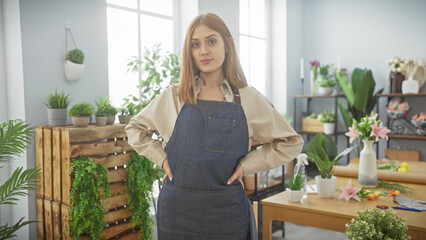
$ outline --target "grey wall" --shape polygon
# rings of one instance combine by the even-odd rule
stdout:
[[[46,99],[48,91],[63,90],[71,94],[71,104],[84,101],[94,104],[94,98],[108,95],[108,83],[106,9],[106,0],[98,0],[86,1],[82,0],[70,1],[39,0],[41,1],[21,0],[20,5],[22,44],[22,50],[26,119],[32,126],[47,124],[46,108],[41,102]],[[84,51],[86,57],[84,74],[80,81],[75,83],[68,82],[64,74],[65,42],[65,23],[68,23],[78,47]],[[35,193],[29,197],[29,216],[31,220],[36,219]],[[34,143],[28,151],[28,168],[35,167],[35,156]],[[36,238],[36,225],[32,223],[30,231],[31,240]],[[74,47],[69,38],[69,49]]]
[[[426,21],[426,15],[424,11],[426,7],[426,1],[420,0],[382,0],[370,1],[366,0],[352,1],[328,0],[288,0],[288,49],[297,49],[288,51],[288,81],[299,80],[299,60],[302,55],[305,59],[305,76],[309,76],[309,68],[307,61],[317,59],[322,63],[333,63],[337,65],[338,57],[341,56],[341,67],[349,70],[349,77],[355,67],[367,68],[372,69],[376,84],[376,90],[387,86],[390,69],[386,63],[387,59],[398,55],[403,58],[423,58],[426,51],[426,32],[424,28]],[[401,140],[390,140],[391,148],[412,149],[421,149],[422,161],[426,161],[426,150],[424,150],[425,141]],[[409,117],[415,112],[426,111],[426,98],[420,98],[409,102],[413,109]],[[321,103],[313,106],[320,111],[328,104]],[[381,112],[385,111],[385,103],[383,98],[380,106]],[[305,78],[305,90],[309,88],[308,82]],[[421,92],[426,92],[426,87],[422,87]],[[293,100],[289,100],[289,109]],[[381,150],[379,157],[384,157]],[[385,115],[381,115],[381,119],[385,119]],[[386,148],[383,143],[381,149]]]

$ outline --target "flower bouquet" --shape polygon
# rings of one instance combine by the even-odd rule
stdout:
[[[405,118],[410,110],[411,110],[409,106],[407,101],[402,97],[396,97],[398,98],[393,98],[389,103],[387,107],[387,115],[391,118]]]
[[[405,60],[400,58],[401,57],[396,56],[396,57],[390,59],[389,58],[387,62],[388,64],[391,68],[392,72],[400,72],[400,73],[404,71],[405,69]]]
[[[376,142],[380,139],[378,138],[388,139],[387,133],[391,132],[387,127],[383,126],[382,121],[378,119],[378,115],[373,112],[368,116],[364,117],[359,124],[354,118],[352,127],[349,127],[349,132],[345,133],[346,136],[350,137],[350,143],[352,143],[355,139],[359,137],[363,140],[373,140]]]

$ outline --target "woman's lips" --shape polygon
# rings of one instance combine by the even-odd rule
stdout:
[[[202,65],[203,64],[207,64],[211,62],[213,60],[211,59],[205,59],[201,60]]]

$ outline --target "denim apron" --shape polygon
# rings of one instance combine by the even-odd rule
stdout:
[[[159,240],[178,240],[182,239],[189,240],[238,240],[257,239],[257,232],[252,207],[240,182],[236,180],[227,186],[227,181],[234,172],[240,158],[247,154],[249,140],[247,123],[243,109],[240,104],[226,102],[203,100],[197,100],[197,105],[184,105],[177,118],[173,133],[165,149],[173,176],[172,182],[168,177],[161,190],[158,201],[157,226]]]

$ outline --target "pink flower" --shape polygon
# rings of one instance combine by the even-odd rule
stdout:
[[[390,131],[389,129],[384,126],[383,125],[381,121],[379,126],[377,123],[377,121],[376,120],[372,126],[371,125],[372,130],[370,136],[375,136],[375,141],[377,142],[379,139],[379,137],[387,140],[388,138],[387,133],[391,132]]]
[[[358,137],[359,133],[359,132],[354,124],[353,126],[352,124],[352,127],[349,127],[349,132],[345,133],[346,136],[350,137],[350,142],[351,144],[354,140],[355,139]]]
[[[401,112],[405,112],[409,110],[409,106],[407,102],[404,102],[400,103],[397,109],[397,111],[403,113]]]
[[[309,61],[310,67],[316,66],[314,67],[319,67],[320,64],[319,61],[313,60],[315,61],[310,61],[310,63]]]
[[[393,105],[389,105],[388,110],[393,111],[395,110],[395,106]]]
[[[362,188],[357,187],[353,187],[351,180],[352,179],[349,179],[347,187],[343,186],[340,187],[342,191],[343,192],[339,195],[339,199],[343,198],[343,197],[348,201],[352,198],[355,200],[360,202],[361,200],[357,194],[360,190]]]

